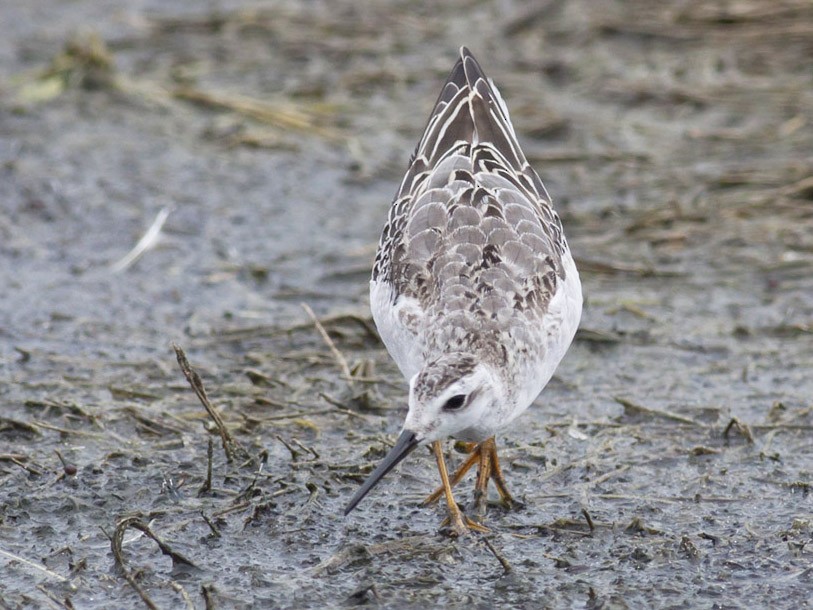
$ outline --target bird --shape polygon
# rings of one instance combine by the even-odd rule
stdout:
[[[470,51],[462,46],[392,203],[379,243],[370,281],[370,301],[373,318],[384,345],[409,384],[408,407],[404,425],[394,445],[348,503],[343,514],[348,515],[389,472],[419,446],[431,445],[442,484],[423,503],[430,504],[445,495],[449,515],[443,525],[453,537],[487,529],[484,524],[489,480],[493,482],[503,504],[509,508],[520,505],[509,492],[498,459],[495,434],[522,414],[543,390],[571,344],[580,321],[583,303],[581,282],[558,216],[547,190],[521,150],[503,98]],[[472,506],[475,520],[462,512],[451,490],[476,463],[478,467]],[[471,454],[450,477],[441,442],[450,438],[466,442]]]

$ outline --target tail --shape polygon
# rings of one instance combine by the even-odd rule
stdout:
[[[417,162],[421,165],[420,172],[434,167],[445,154],[463,144],[473,147],[482,142],[487,142],[503,156],[506,164],[520,172],[526,161],[517,141],[505,102],[493,82],[487,78],[478,62],[466,47],[461,47],[459,58],[453,68],[439,96],[424,133],[411,161],[411,165]]]

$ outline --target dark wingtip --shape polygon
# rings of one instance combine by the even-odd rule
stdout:
[[[374,486],[399,463],[417,447],[419,443],[414,432],[403,430],[395,444],[375,470],[365,481],[350,501],[344,510],[344,515],[347,516],[361,501]]]

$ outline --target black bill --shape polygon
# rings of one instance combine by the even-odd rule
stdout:
[[[404,430],[397,439],[396,443],[371,475],[367,479],[353,497],[345,509],[344,514],[346,515],[350,513],[376,484],[398,464],[412,452],[419,444],[415,434],[410,431]]]

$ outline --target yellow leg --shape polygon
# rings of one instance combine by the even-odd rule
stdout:
[[[492,452],[488,449],[495,444],[493,437],[480,444],[478,449],[479,457],[478,473],[477,475],[473,499],[473,505],[475,514],[478,519],[482,520],[485,515],[487,503],[488,487],[488,483],[492,473]]]
[[[479,445],[474,447],[474,448],[468,457],[452,476],[450,480],[450,486],[453,487],[459,483],[468,471],[479,459]],[[427,506],[437,501],[444,492],[444,487],[440,486],[422,502],[423,506]]]
[[[499,463],[495,438],[492,437],[474,446],[469,455],[450,478],[450,484],[452,488],[458,484],[476,462],[479,466],[474,495],[474,504],[476,513],[480,519],[484,515],[487,502],[487,482],[492,479],[504,505],[508,508],[520,507],[521,503],[515,500],[507,488],[504,476]],[[424,506],[434,503],[445,493],[444,486],[440,486],[422,502]]]
[[[464,535],[471,529],[484,532],[488,529],[465,518],[459,508],[455,500],[453,495],[442,449],[442,445],[440,441],[436,441],[431,444],[436,458],[449,513],[448,522],[452,537],[458,537]]]
[[[490,454],[490,477],[494,482],[503,504],[508,508],[517,508],[521,506],[521,503],[515,500],[508,490],[506,484],[505,479],[500,466],[494,437],[484,442],[489,443],[488,450]]]

